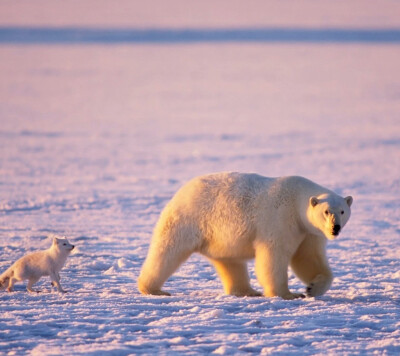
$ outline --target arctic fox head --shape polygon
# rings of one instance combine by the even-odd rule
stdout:
[[[309,200],[309,205],[307,213],[309,222],[317,229],[328,239],[332,240],[337,237],[349,219],[351,212],[350,208],[354,198],[350,196],[343,198],[335,194],[322,194],[317,197],[313,195]]]
[[[53,248],[60,252],[61,253],[69,253],[73,250],[75,246],[69,243],[69,241],[65,238],[60,238],[54,237],[53,242],[52,248]]]

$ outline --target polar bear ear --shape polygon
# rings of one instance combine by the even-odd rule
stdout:
[[[349,207],[352,205],[353,201],[353,200],[352,196],[347,196],[345,199]]]
[[[312,197],[311,197],[309,201],[311,206],[314,207],[319,203],[318,198],[314,196]]]

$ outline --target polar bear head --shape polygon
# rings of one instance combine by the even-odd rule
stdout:
[[[351,212],[350,207],[354,199],[350,196],[343,198],[333,193],[327,193],[310,197],[307,215],[308,221],[320,232],[328,239],[332,240],[336,238],[349,219]]]

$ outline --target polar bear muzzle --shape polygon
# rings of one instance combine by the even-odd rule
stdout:
[[[337,224],[336,223],[333,227],[333,229],[332,233],[334,236],[338,236],[341,229],[341,226]]]

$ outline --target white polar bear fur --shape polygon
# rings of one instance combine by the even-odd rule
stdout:
[[[270,178],[254,174],[232,173],[218,173],[195,178],[182,187],[165,207],[155,228],[149,251],[138,280],[138,288],[142,294],[170,295],[160,288],[169,277],[192,253],[197,252],[207,257],[214,265],[221,279],[226,293],[238,296],[254,296],[262,295],[250,287],[246,261],[255,257],[255,270],[257,278],[263,288],[263,294],[268,297],[279,296],[285,299],[292,299],[304,295],[291,293],[288,287],[288,265],[307,286],[306,293],[310,296],[323,295],[329,288],[333,278],[326,256],[326,238],[334,239],[349,219],[352,197],[343,198],[327,189],[299,176]]]

